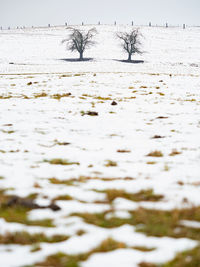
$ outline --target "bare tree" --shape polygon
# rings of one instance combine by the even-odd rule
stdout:
[[[67,39],[65,39],[61,42],[63,43],[67,42],[67,49],[73,52],[74,51],[80,52],[79,53],[80,57],[79,58],[80,61],[83,60],[83,55],[84,51],[94,45],[95,45],[95,42],[92,40],[97,33],[96,28],[93,28],[87,31],[87,32],[71,27],[68,28],[71,32]]]
[[[138,29],[133,29],[129,32],[121,32],[117,33],[117,38],[119,38],[122,42],[122,46],[124,50],[128,53],[128,60],[130,63],[132,55],[136,53],[141,54],[142,54],[142,51],[140,49],[141,45],[141,41],[140,40],[142,36]]]

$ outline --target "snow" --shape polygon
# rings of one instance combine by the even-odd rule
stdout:
[[[5,179],[0,179],[0,189],[10,189],[6,192],[24,197],[32,193],[39,193],[37,203],[48,205],[56,196],[69,195],[75,199],[55,202],[61,207],[61,211],[55,212],[48,210],[35,210],[28,213],[31,219],[53,218],[56,227],[51,229],[8,223],[0,218],[0,233],[20,231],[41,232],[51,235],[61,233],[69,234],[71,238],[65,242],[41,245],[42,250],[34,253],[30,253],[30,246],[0,245],[1,266],[14,267],[39,261],[52,253],[61,251],[73,254],[85,252],[96,247],[104,240],[109,237],[129,245],[155,246],[156,250],[148,253],[131,249],[122,249],[106,253],[93,254],[86,262],[81,263],[81,267],[116,266],[135,266],[142,261],[157,262],[165,262],[173,258],[177,252],[192,248],[196,245],[195,241],[187,239],[159,238],[149,237],[135,232],[133,227],[129,225],[114,229],[105,229],[84,223],[81,219],[69,215],[75,212],[102,212],[110,209],[109,205],[95,202],[105,200],[105,194],[93,190],[121,189],[131,193],[136,193],[144,189],[153,189],[156,194],[161,194],[165,197],[158,202],[135,202],[119,198],[113,202],[114,214],[123,218],[128,218],[128,211],[142,207],[167,210],[200,204],[199,190],[200,154],[200,119],[200,52],[200,28],[191,27],[184,30],[180,28],[141,27],[144,54],[135,56],[136,60],[144,60],[144,63],[132,64],[120,62],[128,56],[123,53],[114,32],[130,29],[125,25],[112,26],[102,25],[97,27],[99,34],[96,38],[98,45],[87,51],[85,56],[94,60],[82,62],[71,62],[63,59],[73,59],[78,54],[70,54],[61,43],[68,33],[65,27],[42,28],[0,31],[0,96],[13,96],[8,99],[0,99],[1,110],[0,115],[0,175]],[[49,178],[56,178],[62,181],[80,176],[105,179],[89,179],[71,186],[50,184]],[[43,161],[59,157],[81,165],[52,165]],[[159,158],[145,156],[154,150],[161,150],[164,156]],[[99,115],[94,117],[81,115],[81,111],[96,111]],[[58,100],[51,98],[55,94],[70,93],[72,95]],[[117,167],[105,167],[108,159],[117,162]],[[183,221],[182,224],[199,228],[199,223]],[[85,236],[75,236],[76,230],[86,230]],[[47,97],[34,98],[34,94],[47,93]],[[71,143],[66,146],[56,145],[56,141]],[[175,149],[182,153],[174,156],[168,156]],[[131,150],[129,153],[117,153],[119,149]],[[152,139],[155,134],[165,138]],[[119,105],[111,106],[112,99]],[[121,178],[106,181],[106,178]],[[156,164],[146,164],[153,161]],[[134,178],[129,180],[124,177]],[[35,187],[36,182],[40,187]]]

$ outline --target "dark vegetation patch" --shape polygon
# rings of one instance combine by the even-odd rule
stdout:
[[[153,151],[146,155],[146,156],[153,157],[163,157],[163,153],[160,151],[157,150]]]
[[[127,99],[125,100],[130,99],[136,99],[136,97],[134,96],[130,97],[124,97],[124,99]],[[124,100],[121,100],[123,99],[119,100],[120,102]]]
[[[117,249],[123,249],[128,248],[125,243],[118,242],[110,238],[104,241],[96,248],[87,253],[75,255],[68,255],[63,253],[59,253],[49,256],[42,262],[35,264],[34,266],[37,267],[80,267],[79,263],[82,261],[86,261],[92,254],[97,253],[104,253],[116,250]],[[199,267],[200,257],[200,246],[197,246],[196,248],[177,254],[175,258],[171,261],[167,263],[163,264],[155,264],[148,262],[142,262],[137,265],[140,267]],[[148,252],[154,250],[154,248],[149,249],[145,247],[132,247],[133,249],[137,249],[144,252]]]
[[[117,162],[111,160],[107,160],[107,164],[106,162],[105,167],[116,167],[117,166]]]
[[[174,259],[166,263],[162,264],[155,264],[147,262],[142,262],[137,266],[142,267],[199,267],[200,265],[200,247],[199,245],[193,249],[182,252],[177,254]]]
[[[197,246],[197,247],[191,250],[186,251],[181,253],[178,253],[175,258],[171,261],[165,264],[161,265],[161,267],[199,267],[200,265],[200,246]]]
[[[77,231],[76,234],[76,235],[81,236],[87,233],[86,232],[85,230],[81,230],[81,229]]]
[[[89,252],[76,255],[68,255],[63,253],[59,253],[52,255],[48,257],[42,262],[36,264],[33,266],[39,267],[43,266],[48,267],[80,267],[79,263],[82,261],[86,261],[92,254],[97,253],[104,253],[112,251],[119,249],[122,249],[127,247],[124,243],[115,241],[111,238],[107,238],[109,239],[104,240],[99,246]]]
[[[52,184],[63,185],[72,186],[77,184],[78,183],[86,183],[87,181],[94,180],[105,181],[105,182],[121,180],[128,181],[134,180],[135,179],[131,177],[119,178],[110,178],[102,177],[104,178],[98,177],[81,176],[77,178],[73,178],[66,180],[60,180],[56,178],[50,178],[49,180]]]
[[[49,95],[47,93],[43,92],[41,93],[34,94],[34,98],[36,98],[47,97]]]
[[[29,194],[26,198],[27,199],[35,200],[38,196],[38,193],[33,193]]]
[[[35,243],[42,243],[40,242],[52,243],[61,242],[66,240],[70,237],[62,235],[46,236],[42,233],[31,234],[27,232],[23,231],[24,232],[16,232],[12,233],[8,232],[3,235],[0,235],[0,244],[8,245],[9,244],[31,245]]]
[[[189,220],[200,221],[200,207],[194,207],[182,209],[176,209],[169,211],[160,210],[156,210],[141,208],[130,212],[130,218],[107,217],[106,215],[111,211],[100,213],[75,213],[71,215],[78,216],[84,219],[85,222],[91,224],[101,227],[106,228],[112,228],[121,226],[127,224],[136,226],[136,231],[143,233],[149,236],[153,236],[160,237],[166,236],[174,238],[182,238],[182,237],[200,241],[200,233],[199,229],[185,226],[181,225],[180,222],[182,220]]]
[[[0,150],[0,153],[17,153],[21,151],[18,149],[16,150],[10,150],[6,151],[4,150]],[[26,153],[25,150],[24,152]]]
[[[95,96],[94,96],[93,99],[105,101],[109,100],[113,100],[111,99],[113,98],[109,97]]]
[[[157,139],[164,138],[164,136],[156,135],[155,135],[151,138],[153,139]]]
[[[23,198],[16,196],[10,196],[10,197],[4,205],[8,207],[20,206],[23,207],[31,209],[44,209],[48,208],[53,210],[54,211],[60,210],[60,209],[57,205],[53,204],[47,205],[48,206],[43,206],[39,205],[34,202],[34,197],[32,198]]]
[[[22,94],[20,97],[23,99],[32,99],[26,95]]]
[[[49,179],[50,183],[58,185],[63,185],[70,186],[74,185],[74,184],[76,181],[76,179],[62,180],[60,180],[56,178],[51,178]]]
[[[162,199],[163,197],[162,195],[158,195],[154,193],[152,189],[144,190],[142,190],[136,193],[129,193],[123,190],[112,189],[109,189],[105,190],[94,190],[97,192],[104,193],[106,194],[106,198],[105,202],[108,203],[112,202],[113,201],[117,198],[122,198],[133,201],[137,202],[142,201],[158,201]]]
[[[181,154],[183,152],[178,151],[175,149],[173,149],[171,153],[170,152],[169,156],[173,156]]]
[[[80,165],[80,163],[78,162],[72,162],[65,159],[56,158],[54,159],[48,160],[44,160],[44,162],[54,165]]]
[[[17,196],[11,195],[7,195],[5,194],[5,190],[0,190],[0,218],[4,218],[7,222],[15,222],[24,224],[29,225],[34,225],[46,227],[54,227],[53,223],[51,219],[37,220],[31,220],[28,218],[28,214],[31,210],[35,209],[46,208],[50,208],[55,209],[60,208],[56,205],[52,204],[48,206],[44,206],[44,207],[40,206],[35,203],[34,203],[33,199],[29,198],[21,198]]]
[[[132,249],[133,249],[144,252],[150,252],[155,250],[156,248],[151,247],[153,248],[151,248],[143,246],[133,246]]]
[[[81,111],[81,115],[84,116],[84,115],[93,116],[98,116],[98,112],[93,111],[89,111],[85,112],[86,111]]]
[[[9,123],[7,124],[3,124],[3,126],[7,126],[8,127],[13,126],[13,124]]]
[[[32,210],[31,209],[23,207],[18,206],[16,207],[10,207],[4,208],[6,207],[0,207],[0,217],[5,219],[8,222],[14,222],[23,224],[27,225],[31,225],[45,227],[54,227],[53,223],[51,219],[35,220],[30,220],[28,217],[28,212]]]
[[[57,267],[80,267],[79,263],[83,261],[86,261],[92,254],[97,253],[104,253],[120,249],[130,248],[138,250],[145,252],[148,252],[154,250],[154,248],[140,247],[128,247],[125,243],[116,241],[111,238],[107,238],[109,239],[104,240],[101,244],[94,249],[86,253],[79,254],[75,255],[68,255],[63,253],[59,253],[49,256],[45,259],[45,261],[38,263],[35,266]]]
[[[150,165],[154,165],[158,162],[154,161],[148,161],[147,164]]]
[[[43,98],[48,97],[52,99],[60,100],[61,98],[70,97],[70,96],[72,97],[74,96],[71,96],[71,93],[65,93],[61,94],[57,93],[58,94],[49,95],[45,92],[39,92],[41,93],[36,93],[31,97],[28,96],[23,94],[15,96],[9,95],[1,95],[0,98],[1,99],[19,98],[28,99],[32,99]]]
[[[72,74],[64,74],[60,76],[59,77],[59,78],[63,78],[72,77]]]
[[[12,134],[16,132],[13,130],[1,130],[1,132],[8,134]]]
[[[55,94],[50,96],[51,98],[59,100],[64,97],[68,97],[71,96],[71,93],[69,93],[57,94],[59,93]]]
[[[120,153],[130,153],[131,151],[130,150],[122,149],[118,149],[117,152]]]
[[[97,103],[104,103],[104,101],[111,100],[113,99],[110,97],[108,97],[104,96],[106,97],[101,96],[97,96],[93,95],[83,94],[82,96],[86,97],[90,97],[96,100],[101,100],[101,101]]]
[[[165,94],[161,92],[156,93],[159,94],[161,96],[165,96]],[[157,87],[156,89],[158,89]]]
[[[41,250],[40,244],[36,243],[34,244],[33,244],[30,250],[31,253],[33,253],[37,252]]]
[[[59,195],[61,196],[57,196],[57,197],[53,199],[53,202],[61,200],[62,201],[69,201],[74,199],[69,195]]]
[[[163,199],[163,195],[155,194],[152,189],[142,190],[136,193],[130,193],[123,190],[112,189],[102,190],[98,190],[94,189],[93,191],[97,192],[98,193],[103,193],[107,196],[105,200],[96,201],[94,202],[99,204],[102,203],[111,203],[117,198],[123,198],[132,201],[136,202],[145,201],[149,201],[154,202],[159,201]],[[78,179],[72,180],[58,180],[55,178],[51,178],[49,179],[52,184],[66,185],[69,186],[75,185],[75,183],[79,181],[84,183],[88,179],[83,177],[82,180],[76,180]],[[60,195],[53,199],[53,203],[55,201],[61,200],[68,201],[75,199],[69,195],[65,194],[67,195]]]
[[[61,142],[57,140],[55,140],[55,144],[57,145],[64,146],[70,145],[72,143],[66,142]]]

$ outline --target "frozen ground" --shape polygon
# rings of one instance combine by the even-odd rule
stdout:
[[[144,55],[135,57],[136,60],[144,60],[144,63],[132,64],[120,62],[128,57],[121,52],[121,48],[115,37],[115,31],[122,31],[129,26],[96,26],[99,33],[97,37],[98,45],[87,52],[85,56],[94,60],[83,62],[72,62],[68,60],[77,56],[66,51],[61,44],[67,33],[64,27],[0,31],[0,161],[0,235],[25,231],[31,233],[43,233],[49,237],[56,234],[70,236],[68,240],[50,244],[42,241],[39,251],[32,252],[32,246],[2,242],[0,237],[0,267],[15,267],[33,264],[33,266],[56,266],[40,264],[47,256],[60,252],[70,255],[92,252],[86,260],[78,260],[81,267],[132,267],[144,262],[162,264],[173,259],[177,253],[199,246],[200,239],[192,237],[194,228],[199,236],[200,218],[198,214],[183,217],[173,229],[174,233],[160,234],[140,230],[141,225],[145,222],[128,223],[133,211],[137,212],[140,208],[163,212],[195,208],[199,211],[200,203],[200,108],[200,28],[153,28],[142,27]],[[27,199],[33,193],[35,197],[34,202],[40,205],[48,205],[54,202],[61,208],[58,212],[48,209],[28,209],[28,220],[51,219],[56,227],[45,227],[29,225],[7,215],[3,202],[5,195],[13,195]],[[88,214],[93,215],[97,213],[104,214],[107,219],[114,217],[110,227],[102,227],[95,221],[87,221],[84,216]],[[109,238],[118,242],[117,249],[106,249],[99,251],[92,251]],[[98,116],[87,115],[88,110],[97,112]],[[119,225],[115,225],[115,220],[121,218],[123,222]],[[146,196],[151,189],[152,196]],[[57,266],[78,266],[65,264]],[[114,100],[118,105],[111,105]]]

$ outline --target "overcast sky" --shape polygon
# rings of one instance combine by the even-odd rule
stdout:
[[[103,23],[113,23],[115,20],[120,23],[129,23],[133,20],[137,24],[146,24],[150,21],[154,24],[163,24],[167,22],[175,25],[184,23],[192,25],[200,25],[200,0],[0,0],[0,26],[6,27],[11,26],[11,27],[22,26],[41,26],[46,25],[49,23],[53,25],[62,25],[66,21],[70,24],[78,24],[83,21],[86,23],[96,23],[100,21]]]

